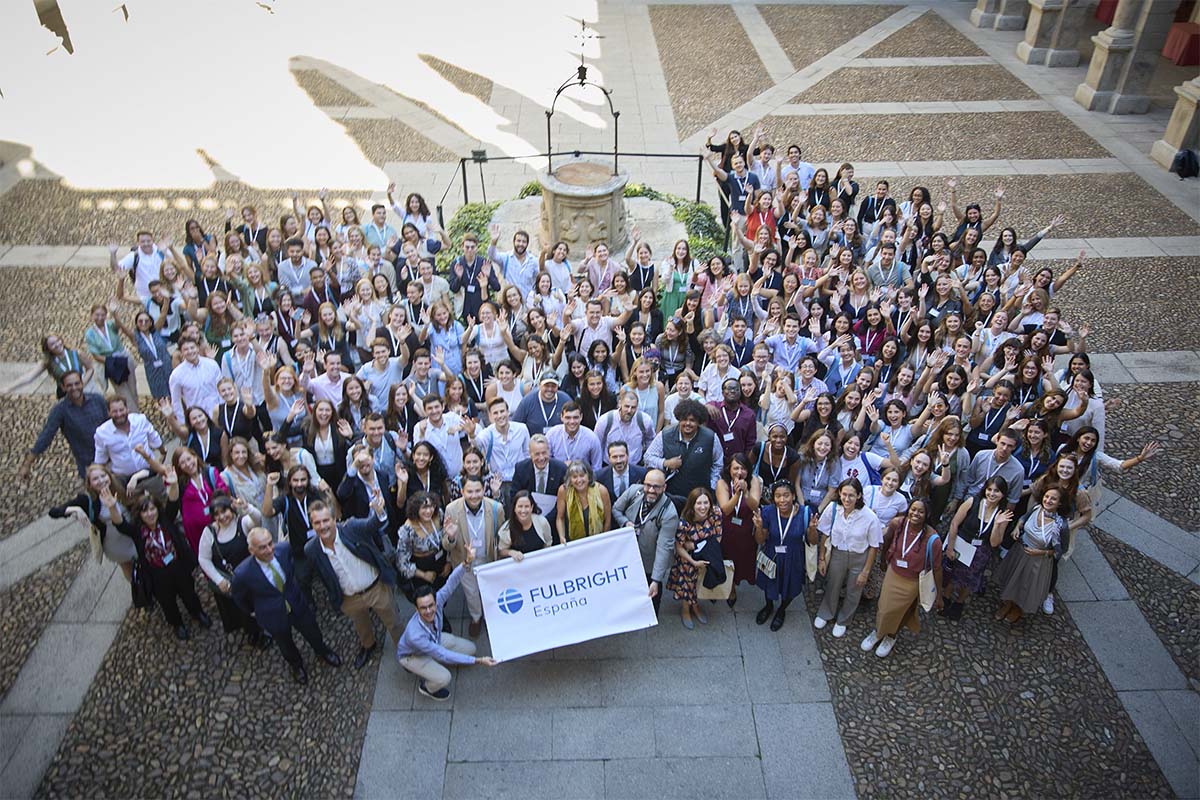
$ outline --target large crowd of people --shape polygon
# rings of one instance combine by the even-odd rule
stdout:
[[[429,698],[449,696],[447,665],[496,662],[474,654],[484,616],[473,564],[508,559],[627,525],[637,538],[654,607],[671,592],[687,629],[709,622],[701,590],[731,581],[730,608],[746,583],[764,595],[756,621],[779,631],[792,601],[809,590],[821,594],[813,626],[841,638],[863,602],[874,603],[876,624],[861,649],[888,656],[902,627],[918,632],[921,606],[953,621],[990,580],[999,587],[998,620],[1052,611],[1058,566],[1092,513],[1103,470],[1128,470],[1155,454],[1156,444],[1121,460],[1106,452],[1105,399],[1088,363],[1087,326],[1069,324],[1054,299],[1083,261],[1058,271],[1031,261],[1031,251],[1063,218],[1034,233],[1002,227],[1004,187],[988,198],[959,199],[955,180],[894,195],[887,179],[860,190],[851,163],[830,171],[803,161],[800,145],[777,150],[757,130],[748,142],[736,131],[705,146],[730,230],[731,253],[694,259],[688,241],[648,242],[635,227],[623,255],[596,241],[578,258],[566,242],[537,242],[524,230],[502,243],[496,225],[453,243],[417,192],[369,211],[321,202],[266,220],[252,205],[227,212],[219,232],[188,218],[181,243],[141,230],[128,251],[112,244],[113,294],[86,311],[88,328],[78,348],[63,331],[43,332],[41,372],[55,380],[60,397],[21,468],[25,479],[59,430],[70,445],[82,483],[78,494],[50,511],[91,525],[96,550],[120,565],[144,604],[153,598],[180,639],[190,637],[183,613],[210,627],[193,581],[208,581],[222,628],[256,647],[278,646],[298,682],[308,679],[293,629],[331,666],[342,660],[324,641],[313,611],[315,584],[355,627],[360,668],[379,648],[372,611]],[[465,637],[454,635],[443,606],[461,586],[470,620]],[[158,431],[136,404],[148,390],[169,429]],[[398,594],[417,609],[406,627],[398,620]]]

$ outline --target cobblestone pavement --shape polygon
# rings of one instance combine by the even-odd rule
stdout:
[[[918,637],[904,633],[892,657],[881,660],[857,647],[874,623],[874,608],[862,607],[843,640],[815,632],[821,660],[855,786],[861,797],[1167,797],[1173,790],[1066,606],[1011,627],[990,619],[998,601],[991,587],[955,622],[933,616]],[[312,683],[295,688],[278,653],[252,651],[218,632],[194,630],[192,642],[178,643],[159,617],[130,612],[44,777],[40,796],[349,797],[354,791],[380,657],[363,671],[328,669],[302,644]],[[903,8],[889,5],[789,6],[653,5],[637,12],[650,21],[670,99],[645,126],[671,126],[682,140],[770,88],[784,57],[797,72]],[[1114,154],[1057,111],[801,117],[756,107],[774,144],[801,141],[810,161],[874,161],[1111,158]],[[24,180],[0,197],[0,241],[12,244],[101,245],[146,227],[179,240],[188,215],[219,233],[226,208],[253,202],[270,223],[291,210],[290,194],[222,180],[200,190],[83,191],[56,180]],[[1053,235],[1065,238],[1196,235],[1200,226],[1133,171],[1114,174],[958,176],[959,201],[988,203],[997,182],[1005,185],[1004,214],[987,241],[1009,224],[1025,239],[1061,210],[1069,218]],[[706,638],[689,639],[664,607],[663,628],[643,637],[671,657],[672,666],[616,663],[645,655],[582,644],[555,673],[577,694],[601,690],[581,683],[580,675],[623,674],[637,704],[658,708],[689,679],[676,656],[720,656],[744,671],[747,705],[776,703],[781,680],[786,694],[815,689],[797,678],[800,608],[776,636],[746,621],[746,607],[725,631],[715,618]],[[1088,322],[1096,352],[1195,349],[1200,345],[1189,325],[1200,257],[1094,259],[1055,298],[1073,323]],[[1125,403],[1108,415],[1109,452],[1126,457],[1151,438],[1165,443],[1164,453],[1127,475],[1107,476],[1109,487],[1188,530],[1200,529],[1200,511],[1188,491],[1200,478],[1194,452],[1200,426],[1194,403],[1200,383],[1104,387]],[[1028,99],[1036,95],[999,64],[846,68],[791,93],[796,103]],[[0,295],[24,300],[0,319],[0,361],[36,359],[36,332],[51,328],[74,340],[87,324],[77,309],[108,295],[108,271],[20,266],[0,269]],[[1100,531],[1093,538],[1182,671],[1200,681],[1200,591],[1189,581]],[[22,492],[14,480],[16,468],[53,399],[10,396],[0,408],[0,427],[8,438],[0,462],[0,538],[16,530],[75,487],[73,464],[60,438],[39,463],[39,480]],[[305,68],[294,75],[316,106],[359,108],[341,122],[373,163],[456,161],[455,152],[395,119],[375,119],[369,103],[317,69]],[[0,695],[7,688],[85,556],[84,544],[1,595]],[[982,57],[985,52],[940,14],[966,15],[966,4],[929,11],[852,58]],[[511,703],[504,681],[536,674],[549,662],[531,659],[465,681],[492,711]],[[425,55],[423,61],[462,91],[486,103],[504,83]],[[720,730],[691,728],[698,752],[679,751],[678,732],[654,726],[654,766],[667,755],[707,755]],[[347,620],[330,611],[318,590],[321,629],[348,662],[358,647]],[[891,178],[897,198],[919,184],[945,198],[945,176]],[[383,186],[331,192],[334,206],[349,201],[362,205]],[[447,782],[470,773],[469,759],[447,754]],[[665,769],[677,781],[658,791],[686,786],[693,759]],[[637,131],[637,110],[622,97],[622,132]],[[733,762],[760,774],[753,746]],[[708,789],[743,772],[717,768]],[[660,691],[651,679],[659,674],[682,682]],[[397,740],[397,761],[417,750]],[[875,178],[863,171],[856,177],[868,192]],[[800,760],[813,742],[792,741]],[[753,40],[745,19],[761,14]],[[545,703],[536,685],[521,695]],[[533,790],[526,778],[514,786],[523,796]],[[404,711],[424,711],[411,695]],[[216,617],[206,586],[201,596]]]
[[[766,70],[730,6],[650,6],[650,16],[671,99],[677,130],[681,139],[708,126],[715,120],[744,102],[745,98],[767,88],[770,84]],[[716,53],[697,43],[721,39],[721,47]],[[727,133],[722,131],[717,142]]]
[[[1127,458],[1137,453],[1146,442],[1155,440],[1163,444],[1163,450],[1153,458],[1128,473],[1118,474],[1106,471],[1104,478],[1105,485],[1188,531],[1200,531],[1200,511],[1192,488],[1200,478],[1200,464],[1196,457],[1196,442],[1200,440],[1200,413],[1194,403],[1200,387],[1198,383],[1152,384],[1128,384],[1106,389],[1106,397],[1111,394],[1122,399],[1122,405],[1107,415],[1107,449],[1114,457]]]
[[[0,699],[8,692],[25,661],[68,589],[88,553],[89,546],[86,542],[78,545],[0,593]]]
[[[768,139],[774,142],[806,142],[805,157],[814,162],[851,161],[898,161],[911,159],[915,152],[930,160],[1075,158],[1108,157],[1108,152],[1084,132],[1074,127],[1057,111],[910,115],[890,117],[885,125],[857,115],[800,117],[794,116],[766,116],[761,121]],[[828,131],[839,131],[836,139],[828,137]]]
[[[935,12],[928,11],[863,54],[867,58],[948,56],[955,57],[984,55],[984,51],[960,33]]]
[[[957,65],[934,67],[907,67],[843,69],[822,80],[796,98],[794,102],[814,103],[917,102],[1036,99],[1038,95],[1000,65]]]
[[[1090,535],[1179,668],[1195,688],[1200,688],[1200,587],[1112,536],[1092,528]]]
[[[891,656],[883,659],[861,651],[858,645],[874,626],[874,608],[860,607],[843,639],[833,639],[830,627],[816,633],[841,731],[860,797],[1170,797],[1172,792],[1086,643],[1066,612],[1031,617],[1013,626],[991,619],[999,603],[994,587],[985,596],[972,598],[959,622],[925,618],[919,636],[903,631]],[[809,597],[808,610],[812,616],[820,603]]]
[[[317,661],[305,643],[298,643],[309,670],[310,683],[303,688],[293,683],[285,663],[273,647],[259,652],[243,644],[241,634],[222,634],[214,605],[205,585],[200,595],[215,624],[208,632],[192,624],[192,640],[179,643],[158,613],[130,611],[38,792],[41,797],[76,797],[85,786],[90,797],[349,797],[352,792],[379,655],[360,672],[349,665],[358,649],[349,621],[329,610],[322,590],[318,590],[319,621],[325,638],[347,662],[337,670]]]
[[[50,506],[62,502],[78,490],[79,481],[73,459],[64,439],[57,436],[48,451],[42,455],[35,467],[38,478],[26,487],[20,485],[16,476],[24,455],[32,445],[55,399],[51,396],[9,396],[0,405],[0,485],[0,538],[7,537],[43,514]]]

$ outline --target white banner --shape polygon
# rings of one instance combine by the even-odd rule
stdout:
[[[476,571],[494,659],[504,660],[609,635],[654,626],[658,622],[649,595],[643,564],[633,529],[628,527],[530,553],[520,563],[507,559],[479,566]]]

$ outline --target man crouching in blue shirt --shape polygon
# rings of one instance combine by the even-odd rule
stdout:
[[[445,605],[459,586],[464,569],[470,568],[475,554],[474,549],[468,546],[464,562],[454,569],[444,585],[435,595],[431,586],[425,585],[416,590],[415,604],[417,611],[409,620],[397,648],[397,658],[404,668],[419,678],[419,693],[433,700],[444,701],[450,698],[451,674],[445,665],[475,665],[496,666],[496,660],[490,657],[475,657],[476,645],[469,640],[444,632],[443,612]]]

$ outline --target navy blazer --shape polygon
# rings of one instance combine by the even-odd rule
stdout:
[[[521,490],[534,492],[536,487],[534,466],[531,459],[527,458],[515,463],[513,479],[511,483],[513,494]],[[565,481],[566,475],[566,464],[559,460],[552,458],[548,462],[546,494],[554,496]]]
[[[612,502],[616,501],[618,497],[615,491],[613,477],[613,471],[611,466],[606,466],[596,474],[596,481],[605,487],[609,493]],[[628,480],[628,486],[640,485],[643,481],[647,471],[644,467],[631,464],[627,466]]]
[[[231,591],[234,602],[247,613],[252,613],[261,627],[276,638],[285,635],[290,625],[289,616],[285,600],[294,615],[312,615],[295,578],[291,547],[286,540],[275,545],[274,554],[283,574],[286,589],[282,594],[263,572],[257,559],[252,556],[242,561],[235,570]]]
[[[370,506],[371,498],[368,494],[367,487],[360,478],[356,470],[351,469],[336,490],[337,499],[340,507],[342,519],[367,518],[373,516],[374,512]],[[377,485],[381,488],[389,520],[394,516],[394,494],[388,491],[387,477],[380,469],[375,469]]]
[[[382,581],[389,586],[395,586],[398,578],[396,570],[382,552],[377,541],[388,524],[373,517],[350,519],[337,526],[342,543],[354,556],[376,568]],[[322,547],[318,536],[308,541],[305,547],[306,557],[315,565],[317,573],[328,591],[334,607],[340,609],[343,599],[342,588],[330,561]]]

